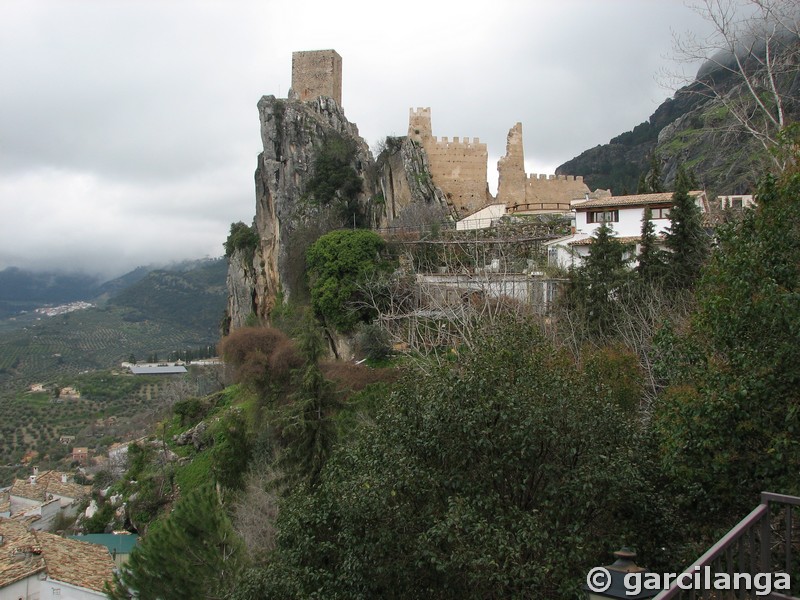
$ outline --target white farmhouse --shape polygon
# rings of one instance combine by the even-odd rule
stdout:
[[[549,264],[566,269],[580,266],[583,260],[589,253],[592,237],[603,223],[608,223],[612,228],[614,236],[626,243],[636,244],[636,255],[639,251],[639,240],[646,206],[651,209],[651,217],[657,236],[663,236],[670,225],[669,214],[672,204],[672,192],[609,197],[576,201],[572,203],[575,214],[575,231],[572,235],[557,239],[546,243]],[[705,191],[692,191],[688,192],[703,213],[709,211]]]

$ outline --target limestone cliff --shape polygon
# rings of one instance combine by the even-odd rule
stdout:
[[[452,216],[444,192],[434,185],[430,173],[428,158],[422,146],[407,137],[387,137],[385,147],[378,157],[376,167],[376,187],[378,191],[372,207],[373,225],[381,228],[400,225],[405,226],[417,225],[426,219],[439,217]]]
[[[376,164],[365,141],[360,137],[356,126],[347,120],[341,107],[333,100],[324,96],[305,101],[264,96],[258,103],[263,151],[259,155],[255,178],[256,198],[255,231],[258,241],[253,251],[236,250],[229,258],[227,323],[230,330],[243,326],[251,317],[269,323],[272,311],[278,301],[306,302],[308,294],[305,270],[305,254],[308,247],[324,233],[342,227],[384,227],[392,225],[402,216],[415,213],[419,207],[433,207],[437,220],[447,213],[447,205],[443,192],[433,186],[425,152],[420,146],[404,138],[391,143]]]

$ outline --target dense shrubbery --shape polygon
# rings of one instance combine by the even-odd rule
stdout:
[[[308,249],[307,256],[308,273],[311,293],[311,304],[316,314],[327,324],[343,332],[350,332],[358,322],[369,320],[370,314],[369,309],[356,306],[359,296],[359,287],[371,276],[388,267],[390,263],[380,257],[386,243],[375,232],[364,230],[338,230],[322,236]]]
[[[249,257],[250,263],[259,244],[259,236],[254,226],[249,226],[241,222],[231,223],[229,236],[224,243],[225,257],[231,257],[235,251],[244,251],[246,257]]]
[[[240,330],[221,349],[264,410],[257,416],[219,404],[194,464],[193,483],[204,475],[220,484],[216,493],[196,484],[182,489],[175,510],[145,543],[124,581],[149,593],[169,581],[195,594],[234,589],[234,598],[576,598],[588,567],[608,563],[610,552],[630,543],[639,550],[639,561],[655,571],[678,571],[754,506],[760,489],[797,494],[800,363],[799,228],[786,225],[800,221],[800,173],[765,182],[759,197],[760,208],[719,233],[719,244],[703,268],[694,211],[677,209],[670,235],[688,234],[670,256],[651,254],[647,270],[623,271],[624,255],[604,231],[595,241],[580,288],[583,304],[546,322],[499,313],[471,333],[470,343],[404,363],[403,377],[363,388],[348,404],[345,393],[373,381],[361,367],[323,362],[324,343],[316,323],[308,317],[295,327],[296,340],[268,328]],[[353,303],[358,281],[373,269],[381,247],[361,232],[337,232],[314,249],[312,290],[319,285],[316,311],[331,325],[353,326],[344,308]],[[240,489],[237,516],[247,511],[264,521],[244,552],[227,519],[223,488]],[[176,407],[175,424],[184,427],[195,420],[203,407],[188,401]],[[171,488],[169,472],[148,478],[139,498],[152,500],[154,487]],[[202,543],[201,561],[170,564],[169,556]],[[133,455],[130,476],[143,474],[146,449]],[[188,523],[189,509],[206,529]]]

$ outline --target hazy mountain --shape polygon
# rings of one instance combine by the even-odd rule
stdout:
[[[140,320],[157,320],[193,329],[210,335],[217,332],[225,309],[227,294],[226,281],[227,263],[225,259],[193,261],[173,265],[168,269],[156,269],[147,273],[137,281],[121,290],[108,301],[111,306],[121,306],[133,309],[132,318]]]

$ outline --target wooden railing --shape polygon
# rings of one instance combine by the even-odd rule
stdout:
[[[795,522],[794,513],[800,502],[799,497],[763,492],[759,505],[697,560],[684,571],[687,581],[699,573],[702,578],[707,566],[711,574],[724,573],[733,578],[734,573],[746,573],[753,578],[760,573],[770,574],[774,582],[774,575],[780,573],[788,574],[792,589],[756,595],[756,590],[682,589],[676,579],[669,588],[659,593],[654,600],[709,598],[716,600],[726,598],[736,599],[749,598],[768,598],[776,600],[800,600],[800,567],[795,549],[800,543],[800,529]]]

